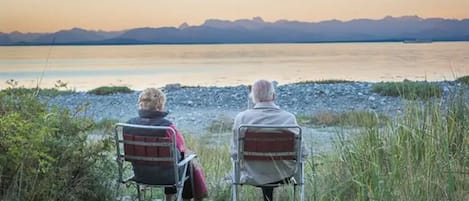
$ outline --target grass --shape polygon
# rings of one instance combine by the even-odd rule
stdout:
[[[234,119],[228,116],[224,115],[221,115],[214,120],[207,126],[207,130],[212,133],[221,133],[230,132],[233,126],[234,120]]]
[[[129,88],[125,86],[103,86],[91,90],[86,93],[97,95],[109,95],[119,93],[131,93],[134,91]]]
[[[363,111],[349,111],[344,113],[326,112],[321,112],[314,115],[301,115],[297,116],[297,120],[300,125],[307,126],[315,125],[326,126],[343,126],[354,127],[377,126],[384,125],[390,121],[390,118],[388,116],[371,112]]]
[[[329,79],[325,80],[313,80],[301,81],[294,84],[331,84],[348,83],[354,83],[355,81],[344,80],[338,79]]]
[[[379,94],[384,96],[401,97],[411,100],[421,99],[426,100],[432,98],[436,98],[441,97],[442,89],[436,84],[429,83],[425,81],[411,81],[405,80],[402,82],[385,82],[377,83],[372,86],[372,91]]]
[[[457,82],[462,83],[466,85],[469,85],[469,75],[465,75],[467,76],[463,76],[456,79]]]
[[[48,88],[44,89],[40,88],[30,88],[19,87],[15,88],[11,88],[5,89],[0,91],[1,94],[8,96],[33,96],[50,97],[54,97],[62,95],[67,95],[75,93],[75,91],[71,90],[60,90],[56,88]]]
[[[469,200],[469,106],[464,99],[456,97],[444,105],[432,102],[410,105],[405,108],[403,115],[398,117],[395,121],[384,120],[386,124],[376,123],[377,114],[364,112],[355,112],[342,115],[344,119],[357,119],[352,124],[363,126],[354,130],[353,138],[346,137],[339,129],[333,151],[309,157],[305,165],[305,178],[306,200],[401,200],[405,201],[422,200]],[[211,200],[230,200],[230,181],[224,181],[223,177],[228,173],[231,167],[227,146],[230,136],[211,134],[201,138],[191,138],[186,135],[186,143],[197,152],[200,161],[205,169],[209,185]],[[241,199],[247,201],[261,200],[261,192],[258,188],[246,185],[241,187]],[[275,194],[276,200],[288,200],[290,191],[287,187],[276,188]],[[216,146],[212,146],[214,141],[222,141]],[[348,125],[344,123],[338,126]]]

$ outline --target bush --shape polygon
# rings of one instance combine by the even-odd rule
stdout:
[[[115,200],[114,183],[114,163],[107,155],[112,146],[112,141],[108,138],[99,141],[91,142],[87,140],[88,132],[92,127],[92,121],[85,119],[72,118],[68,111],[55,108],[50,111],[46,110],[46,106],[35,97],[30,95],[20,95],[7,90],[0,95],[0,200],[97,200]]]
[[[460,77],[456,79],[456,81],[464,84],[469,85],[469,75],[465,75],[467,76]]]
[[[131,93],[134,91],[129,88],[125,86],[103,86],[91,90],[86,93],[97,95],[109,95],[117,93]]]
[[[412,100],[419,99],[429,99],[433,97],[441,97],[442,89],[438,85],[429,83],[425,81],[424,82],[412,81],[405,80],[402,82],[384,82],[373,84],[372,91],[381,95],[386,96],[401,97]]]

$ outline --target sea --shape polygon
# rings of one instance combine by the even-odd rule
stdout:
[[[188,86],[228,86],[247,85],[258,79],[274,80],[281,84],[285,84],[306,81],[329,80],[343,80],[377,82],[385,81],[420,80],[434,81],[453,80],[458,77],[469,74],[469,42],[439,42],[423,43],[378,42],[374,43],[323,43],[287,44],[218,44],[196,45],[116,45],[94,46],[0,46],[0,89],[13,86],[52,88],[60,84],[69,89],[84,91],[101,86],[126,86],[138,90],[148,87],[161,87],[167,84],[179,83]]]

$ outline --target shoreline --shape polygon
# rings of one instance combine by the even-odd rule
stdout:
[[[406,104],[412,102],[399,97],[383,96],[371,91],[373,83],[369,82],[352,82],[348,83],[336,83],[332,84],[304,83],[278,85],[276,89],[277,97],[276,103],[283,109],[297,115],[312,115],[324,112],[340,113],[350,111],[365,111],[392,116],[401,114]],[[196,134],[206,133],[209,126],[218,120],[228,121],[232,120],[236,114],[246,109],[248,93],[246,85],[223,87],[184,87],[172,85],[168,85],[164,88],[167,98],[166,108],[169,113],[168,118],[172,121],[182,130],[192,131]],[[64,107],[74,111],[86,105],[86,108],[81,115],[92,119],[98,122],[103,120],[110,119],[121,121],[125,121],[137,115],[137,102],[139,91],[126,94],[116,94],[100,96],[89,94],[85,92],[78,92],[67,95],[61,95],[43,100],[50,106]],[[432,82],[442,88],[441,100],[447,100],[454,92],[462,87],[466,87],[454,81],[443,81],[441,82]]]

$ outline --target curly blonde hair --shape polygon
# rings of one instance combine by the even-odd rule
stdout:
[[[154,88],[147,88],[140,93],[138,100],[138,108],[141,109],[146,110],[150,110],[163,111],[166,99],[165,95],[161,90]]]

